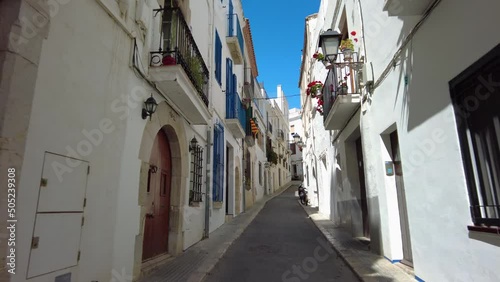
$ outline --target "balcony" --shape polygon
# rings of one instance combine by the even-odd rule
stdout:
[[[255,136],[258,132],[258,126],[255,121],[255,119],[253,116],[253,107],[249,106],[247,110],[246,111],[246,121],[247,119],[246,126],[246,130],[245,141],[249,147],[251,147],[255,145]]]
[[[359,62],[357,53],[353,53],[351,58],[346,58],[344,54],[338,54],[337,61],[329,72],[323,88],[323,92],[324,126],[326,130],[340,130],[350,119],[360,105],[361,99],[361,92],[359,79],[361,79],[359,71],[362,69],[362,63]]]
[[[232,58],[234,63],[238,65],[243,64],[244,60],[244,45],[243,36],[238,16],[237,14],[228,14],[228,27],[226,39],[227,44]]]
[[[150,52],[150,69],[149,71],[151,78],[162,92],[184,113],[190,113],[185,117],[193,124],[208,124],[210,117],[208,109],[208,90],[209,72],[187,24],[181,12],[178,8],[164,8],[154,10],[155,14],[162,16],[161,32],[157,35],[160,39],[160,46],[157,51]]]
[[[246,135],[246,113],[238,93],[235,92],[226,94],[226,123],[229,129],[235,138],[244,138]]]
[[[383,10],[388,12],[389,16],[411,16],[422,15],[429,6],[433,0],[421,0],[417,1],[413,0],[385,0],[385,2]]]

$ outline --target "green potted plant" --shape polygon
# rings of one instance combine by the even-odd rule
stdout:
[[[348,89],[347,80],[341,80],[338,87],[338,94],[341,95],[346,95],[348,91]]]
[[[325,59],[324,55],[321,53],[317,52],[313,54],[313,58],[317,60],[318,61],[324,61]]]

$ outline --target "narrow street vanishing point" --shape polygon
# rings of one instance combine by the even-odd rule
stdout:
[[[280,195],[269,201],[266,205],[244,232],[229,248],[225,254],[204,281],[209,282],[256,281],[279,281],[288,282],[311,281],[359,281],[350,269],[331,247],[327,241],[307,215],[299,203],[296,194],[297,186],[293,185]]]

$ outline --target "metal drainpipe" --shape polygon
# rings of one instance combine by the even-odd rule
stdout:
[[[209,238],[210,228],[210,193],[211,171],[210,166],[211,168],[211,149],[213,145],[212,142],[211,127],[209,126],[207,130],[207,141],[206,150],[207,156],[206,161],[207,159],[206,166],[206,180],[205,203],[205,227],[204,238]]]
[[[207,140],[206,151],[207,155],[206,170],[206,180],[205,187],[206,185],[205,196],[205,222],[204,226],[205,230],[203,237],[208,239],[210,231],[210,194],[211,172],[211,149],[213,145],[211,131],[212,129],[210,124],[207,129]],[[211,32],[211,39],[214,39],[214,22],[215,4],[215,0],[211,1],[207,0],[207,4],[211,2],[212,6],[211,23],[210,22]],[[209,41],[210,50],[209,55],[209,61],[212,62],[213,52],[213,41]],[[209,93],[212,87],[212,79],[209,79],[208,85]],[[210,74],[212,69],[212,64],[209,64],[208,68]]]

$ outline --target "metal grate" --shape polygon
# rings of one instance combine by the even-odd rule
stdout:
[[[190,203],[195,202],[202,202],[203,196],[202,190],[203,170],[203,148],[197,144],[192,150],[191,153],[192,158],[191,159],[191,181],[190,200],[189,198]]]

